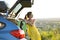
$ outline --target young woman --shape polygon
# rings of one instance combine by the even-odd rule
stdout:
[[[32,39],[30,40],[41,40],[41,36],[38,30],[35,26],[34,24],[34,20],[31,18],[33,17],[32,12],[28,12],[25,16],[25,19],[24,17],[27,27],[28,36]]]

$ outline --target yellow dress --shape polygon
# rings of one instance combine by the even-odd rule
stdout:
[[[33,25],[32,26],[28,24],[25,25],[27,25],[27,29],[28,35],[31,39],[32,40],[41,40],[41,36],[39,32],[38,33],[38,29]]]

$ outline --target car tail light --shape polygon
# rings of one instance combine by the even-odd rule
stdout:
[[[20,39],[25,38],[25,34],[23,30],[14,30],[10,32],[12,36],[13,35],[15,37]]]

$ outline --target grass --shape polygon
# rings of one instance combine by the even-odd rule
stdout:
[[[41,37],[42,40],[60,40],[60,29],[57,28],[53,30],[54,29],[49,30],[45,31],[47,30],[42,30],[39,28],[38,27]]]

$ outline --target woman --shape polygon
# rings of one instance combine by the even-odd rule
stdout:
[[[33,17],[32,12],[28,12],[25,16],[25,19],[24,17],[27,27],[28,36],[32,39],[30,40],[41,40],[41,36],[40,33],[39,33],[37,28],[36,28],[34,24],[34,20],[31,18]]]

